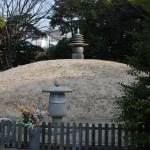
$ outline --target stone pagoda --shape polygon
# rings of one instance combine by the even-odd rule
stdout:
[[[77,28],[77,32],[74,36],[72,42],[67,45],[71,46],[72,50],[72,59],[84,59],[84,53],[83,55],[84,49],[85,48],[83,47],[88,46],[88,44],[84,42],[84,38],[82,34],[80,34],[80,30],[78,29]]]

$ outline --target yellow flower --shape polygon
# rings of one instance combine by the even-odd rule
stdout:
[[[30,105],[28,111],[31,113],[33,113],[33,107],[34,106]]]
[[[21,105],[19,108],[20,113],[21,112],[24,112],[25,108],[24,105]]]

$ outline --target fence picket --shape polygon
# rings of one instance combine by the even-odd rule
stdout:
[[[83,126],[81,122],[79,125],[79,150],[82,150],[82,135],[83,137],[82,132],[82,128]]]
[[[21,148],[22,136],[22,124],[18,124],[18,139],[17,148]]]
[[[57,150],[57,134],[58,130],[57,132],[58,128],[58,124],[56,123],[52,124],[54,125],[54,134],[53,132],[54,136],[54,150]]]
[[[10,145],[11,133],[10,135],[11,129],[11,122],[10,121],[6,121],[6,124],[7,128],[5,129],[7,129],[6,133],[7,131],[6,136],[6,142],[8,148]]]
[[[24,148],[27,148],[28,146],[28,127],[26,127],[28,126],[24,127]]]
[[[111,147],[114,148],[115,144],[115,124],[112,124],[111,127]]]
[[[46,131],[45,133],[46,123],[44,121],[42,124],[42,134],[41,147],[42,150],[45,150],[45,137],[46,133],[45,135]]]
[[[105,124],[105,146],[107,149],[108,145],[108,124]]]
[[[120,148],[122,144],[122,127],[119,123],[118,128],[118,147]]]
[[[98,124],[98,150],[101,150],[102,148],[102,124]]]
[[[71,124],[67,123],[66,130],[66,150],[70,150],[70,125]]]
[[[0,126],[1,124],[0,128],[1,126],[1,137],[0,146],[0,150],[4,150],[5,148],[5,121],[2,120]]]
[[[89,125],[90,124],[86,123],[85,130],[85,150],[88,150],[89,146]]]
[[[127,129],[125,129],[125,133],[124,137],[125,143],[125,150],[129,149],[128,148],[128,133]]]
[[[73,123],[73,130],[72,137],[73,135],[72,140],[73,138],[72,142],[73,140],[72,147],[73,145],[72,150],[76,150],[76,134],[77,128],[76,130],[76,125],[77,124]]]
[[[64,150],[64,125],[65,124],[61,123],[60,130],[60,150]]]
[[[51,123],[48,123],[48,150],[51,150]]]
[[[92,124],[92,149],[95,149],[95,124]]]
[[[12,135],[12,147],[15,148],[16,146],[16,121],[12,121],[11,131]]]
[[[1,122],[3,121],[0,121],[0,148],[1,150],[2,140],[2,123]]]

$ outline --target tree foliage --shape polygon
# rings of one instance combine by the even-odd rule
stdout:
[[[60,29],[63,34],[66,33],[71,32],[73,36],[74,32],[74,28],[77,27],[78,23],[77,22],[78,18],[81,16],[80,11],[81,13],[80,6],[80,0],[54,0],[55,2],[54,6],[53,7],[53,14],[51,18],[51,25],[55,27],[55,26],[59,26]]]
[[[69,42],[68,39],[64,38],[60,41],[59,41],[57,45],[52,47],[47,50],[47,55],[48,59],[70,59],[71,57],[72,51],[70,47],[68,46]]]
[[[142,21],[145,15],[145,11],[140,7],[136,6],[129,2],[124,0],[111,0],[113,1],[102,0],[94,1],[93,3],[84,1],[74,1],[70,4],[69,0],[58,0],[61,4],[57,3],[56,7],[54,10],[52,17],[52,22],[51,22],[53,26],[60,26],[60,30],[64,33],[72,32],[76,31],[77,27],[79,27],[86,40],[89,44],[89,46],[85,52],[85,58],[89,58],[104,59],[113,60],[122,62],[126,62],[126,56],[132,56],[135,50],[132,46],[134,39],[131,33],[139,31],[141,28]],[[68,16],[72,18],[72,22],[71,19],[68,19]],[[63,5],[62,5],[62,1],[63,1]]]
[[[142,146],[142,144],[143,144],[147,146],[150,145],[150,115],[150,15],[148,11],[148,15],[145,17],[143,27],[141,31],[142,32],[137,32],[134,36],[136,40],[134,46],[136,50],[134,56],[130,57],[129,58],[129,66],[131,67],[131,71],[129,73],[135,77],[135,81],[133,82],[129,85],[123,85],[123,87],[122,96],[116,100],[117,105],[120,112],[118,115],[120,121],[124,122],[126,126],[127,126],[133,129],[137,128],[139,125],[145,128],[146,132],[142,133],[137,137],[136,137],[135,141],[136,143],[140,141]],[[147,8],[148,6],[147,4],[145,8],[145,3],[141,3],[141,5],[147,12]],[[146,150],[149,148],[147,147],[146,146]],[[140,3],[137,4],[140,5]],[[149,9],[150,11],[150,6]]]

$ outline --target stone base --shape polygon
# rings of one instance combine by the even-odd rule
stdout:
[[[40,127],[33,127],[32,129],[31,127],[29,134],[30,134],[29,137],[29,144],[30,150],[40,150]]]
[[[82,54],[72,54],[72,59],[84,59],[84,55]]]

